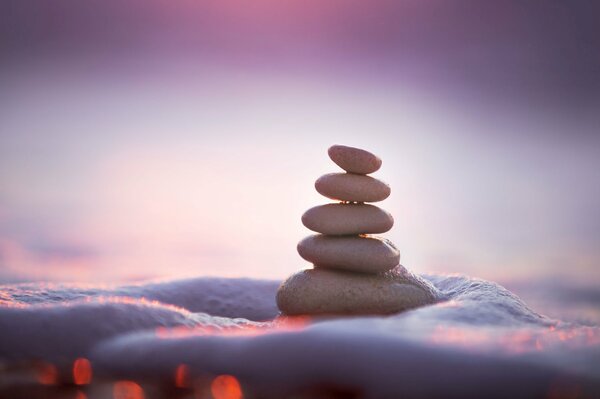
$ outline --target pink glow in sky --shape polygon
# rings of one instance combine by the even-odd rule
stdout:
[[[296,242],[309,233],[299,222],[304,209],[328,201],[317,194],[312,184],[322,174],[338,170],[325,153],[335,143],[364,147],[380,155],[385,163],[376,176],[391,184],[392,196],[380,205],[394,214],[396,226],[386,235],[400,247],[403,263],[417,272],[459,272],[490,279],[567,278],[598,281],[600,222],[597,205],[600,199],[599,150],[596,113],[588,112],[595,103],[591,52],[569,48],[569,36],[553,31],[571,32],[567,19],[549,25],[542,18],[532,27],[528,7],[447,5],[443,3],[381,2],[342,5],[337,2],[257,2],[244,6],[236,2],[178,3],[155,1],[142,4],[109,2],[93,6],[74,2],[66,9],[50,8],[33,16],[30,2],[24,0],[3,26],[5,39],[0,44],[7,57],[0,63],[0,224],[0,281],[57,280],[108,281],[146,278],[209,275],[281,278],[308,265],[296,254]],[[577,29],[584,30],[586,13],[582,11]],[[560,52],[547,43],[561,43]]]

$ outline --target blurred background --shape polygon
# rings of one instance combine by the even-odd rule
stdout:
[[[308,207],[327,202],[312,187],[319,175],[339,170],[327,157],[327,148],[334,143],[362,147],[381,156],[384,167],[374,175],[392,185],[392,196],[380,205],[392,213],[397,223],[387,235],[401,250],[403,264],[418,273],[461,273],[501,282],[546,313],[581,320],[599,319],[600,239],[600,4],[594,1],[405,1],[303,0],[281,1],[63,0],[59,1],[3,0],[0,4],[0,283],[41,281],[116,282],[209,275],[281,278],[309,265],[296,254],[296,242],[309,233],[299,220]],[[559,310],[564,297],[579,304],[576,309]]]

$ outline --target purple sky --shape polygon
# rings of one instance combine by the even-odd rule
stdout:
[[[393,213],[397,223],[388,236],[401,248],[403,263],[417,271],[459,272],[500,280],[542,277],[600,281],[598,270],[600,227],[600,140],[598,136],[600,67],[598,8],[593,2],[433,2],[271,1],[241,2],[103,1],[54,3],[23,0],[0,4],[0,168],[0,281],[42,279],[104,281],[145,277],[202,274],[282,277],[306,265],[295,252],[296,242],[309,232],[299,222],[304,209],[327,201],[316,194],[312,183],[322,174],[337,170],[325,155],[328,146],[335,143],[363,146],[382,156],[385,164],[377,176],[392,184],[392,196],[380,205]]]

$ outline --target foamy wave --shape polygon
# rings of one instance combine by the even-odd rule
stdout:
[[[600,391],[600,328],[592,326],[581,326],[550,319],[535,312],[509,291],[494,283],[460,276],[425,276],[441,293],[445,299],[437,304],[386,317],[322,318],[278,318],[274,298],[278,282],[243,279],[202,278],[177,281],[102,288],[76,285],[15,285],[2,287],[0,314],[0,357],[6,361],[38,359],[67,364],[77,357],[90,358],[96,375],[116,379],[155,380],[168,378],[183,364],[190,376],[229,374],[236,376],[251,395],[272,397],[298,393],[311,393],[315,389],[332,389],[336,392],[359,393],[367,397],[412,397],[473,395],[483,392],[489,395],[519,397],[542,396],[575,385],[578,391],[590,395]]]

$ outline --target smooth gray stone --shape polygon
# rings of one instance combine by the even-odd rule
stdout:
[[[303,270],[291,276],[280,285],[276,298],[277,304],[282,313],[288,315],[353,315],[388,314],[400,312],[436,302],[438,297],[436,290],[431,284],[408,271],[400,265],[390,271],[378,274],[367,274],[328,269],[313,269]]]
[[[302,223],[309,229],[316,232],[329,235],[381,234],[388,231],[393,227],[394,220],[390,213],[376,206],[367,204],[345,204],[339,203],[321,205],[311,208],[302,215]]]
[[[321,176],[315,183],[315,189],[323,196],[336,200],[358,202],[376,202],[384,200],[390,195],[391,191],[390,186],[384,182],[369,176],[346,173],[332,173]]]
[[[367,236],[333,236],[317,234],[306,237],[298,243],[297,250],[301,257],[314,264],[316,268],[329,268],[368,273],[378,273],[387,271],[398,265],[400,261],[400,252],[391,241],[383,238]]]
[[[328,150],[328,154],[331,160],[347,172],[359,174],[368,174],[377,171],[381,166],[382,162],[380,158],[370,152],[358,148],[341,145],[333,145]]]

